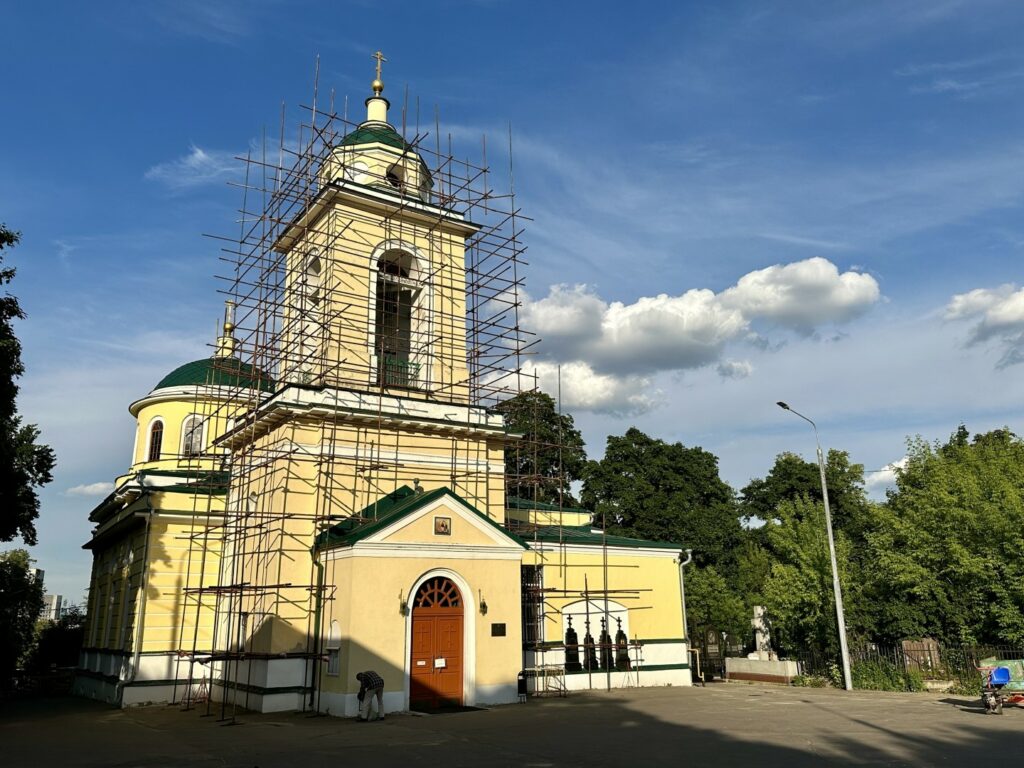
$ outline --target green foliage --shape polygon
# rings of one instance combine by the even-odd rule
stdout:
[[[36,643],[29,656],[26,666],[30,671],[38,673],[47,671],[53,667],[67,667],[77,665],[79,652],[83,644],[85,623],[85,615],[78,607],[72,607],[66,614],[56,621],[45,621],[39,631]]]
[[[35,425],[23,425],[16,409],[17,386],[16,381],[25,371],[21,358],[21,345],[14,332],[13,321],[25,317],[17,299],[8,293],[0,298],[0,541],[10,541],[19,535],[30,546],[38,542],[34,522],[39,513],[39,502],[35,489],[51,481],[56,458],[50,447],[36,443],[40,433]],[[17,244],[21,235],[0,224],[0,252]],[[8,285],[16,275],[13,267],[0,268],[0,285]]]
[[[745,517],[771,521],[777,517],[776,509],[783,502],[806,498],[818,503],[822,502],[821,474],[817,462],[806,461],[798,455],[786,452],[778,455],[772,468],[765,478],[754,478],[741,492],[740,506]],[[849,535],[856,535],[864,525],[870,503],[865,495],[863,465],[850,463],[848,452],[829,450],[825,465],[825,472],[833,523],[837,530],[844,530]]]
[[[735,552],[732,582],[737,593],[743,599],[748,609],[748,615],[752,615],[752,606],[765,604],[764,588],[771,574],[775,558],[770,550],[758,541],[767,532],[760,528],[756,537],[748,536]]]
[[[830,656],[838,655],[838,644],[831,567],[823,508],[805,497],[794,501],[782,501],[777,508],[778,523],[769,527],[767,539],[776,559],[764,586],[764,603],[772,622],[774,640],[784,648],[808,650]],[[851,544],[844,535],[837,533],[835,539],[841,582],[848,599],[851,595],[846,578]]]
[[[574,505],[579,503],[570,492],[570,483],[581,479],[587,461],[584,441],[571,415],[558,413],[555,402],[549,395],[539,391],[527,391],[499,404],[495,409],[504,415],[506,427],[510,432],[524,435],[523,439],[510,444],[505,453],[505,461],[509,495],[546,503]]]
[[[697,565],[722,564],[741,540],[742,534],[733,492],[719,476],[717,457],[699,447],[688,448],[679,443],[670,444],[650,437],[635,428],[630,428],[623,437],[609,436],[604,459],[589,462],[585,471],[582,499],[585,507],[594,510],[597,523],[605,520],[608,532],[642,538],[683,543],[692,550]]]
[[[903,668],[884,658],[862,660],[851,664],[851,676],[854,688],[862,690],[895,691],[902,691],[919,692],[925,690],[924,679],[920,672],[916,670],[905,671]]]
[[[824,688],[828,686],[829,682],[825,677],[817,675],[799,675],[791,679],[791,685],[795,687]]]
[[[0,689],[9,685],[18,662],[30,647],[35,637],[36,622],[42,609],[43,601],[43,584],[33,579],[28,552],[21,549],[0,553]]]
[[[1006,428],[970,437],[963,426],[944,444],[930,445],[920,438],[909,441],[907,465],[897,473],[897,489],[889,494],[887,515],[879,518],[877,528],[869,534],[874,622],[881,640],[928,636],[949,643],[1024,644],[1024,491],[1024,443]]]
[[[732,591],[725,579],[720,575],[712,565],[702,568],[696,568],[687,571],[686,578],[687,618],[690,625],[689,629],[696,638],[704,638],[709,630],[719,634],[724,632],[733,637],[740,638],[751,633],[751,621],[742,599]]]

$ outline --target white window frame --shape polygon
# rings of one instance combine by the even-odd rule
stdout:
[[[182,420],[180,442],[180,454],[182,458],[193,458],[200,457],[204,454],[206,445],[207,420],[198,414],[192,413]],[[190,424],[198,421],[199,441],[199,446],[198,450],[192,451],[187,448],[188,445],[195,446],[195,441],[194,436],[190,436]],[[191,427],[191,431],[195,432],[195,427]]]
[[[335,620],[331,622],[327,640],[325,646],[327,653],[327,657],[325,675],[336,677],[340,675],[340,655],[341,641],[340,626],[338,621]]]
[[[142,459],[143,462],[160,461],[164,454],[164,444],[166,436],[166,422],[163,416],[155,416],[150,421],[146,431],[146,439],[144,443],[144,451]],[[156,459],[150,459],[152,434],[154,428],[157,423],[161,424],[163,432],[161,436],[161,444],[159,454]]]

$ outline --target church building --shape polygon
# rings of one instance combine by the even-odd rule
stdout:
[[[594,527],[589,511],[507,495],[505,452],[523,438],[510,432],[496,404],[524,388],[518,337],[519,212],[491,191],[488,166],[461,166],[446,149],[426,150],[419,131],[410,143],[389,115],[379,55],[365,120],[351,125],[315,103],[295,157],[248,185],[267,199],[258,222],[240,238],[223,329],[211,356],[179,366],[128,408],[137,426],[130,467],[91,514],[93,562],[85,643],[75,691],[122,706],[163,702],[271,711],[312,710],[340,716],[356,715],[359,671],[373,670],[383,678],[385,711],[435,710],[516,702],[522,693],[557,693],[592,688],[691,684],[680,542],[655,542],[612,536]]]

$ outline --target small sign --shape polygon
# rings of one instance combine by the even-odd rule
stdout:
[[[491,637],[506,637],[506,623],[491,623]]]
[[[434,517],[434,531],[435,535],[440,535],[451,536],[451,517]]]
[[[442,669],[447,667],[445,658],[434,658],[434,668]]]
[[[424,660],[417,660],[416,663],[417,666],[426,666],[427,662]]]

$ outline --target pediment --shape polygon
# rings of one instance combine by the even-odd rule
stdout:
[[[416,545],[503,548],[522,551],[523,545],[513,536],[457,497],[452,494],[442,494],[430,500],[364,538],[359,544]]]

